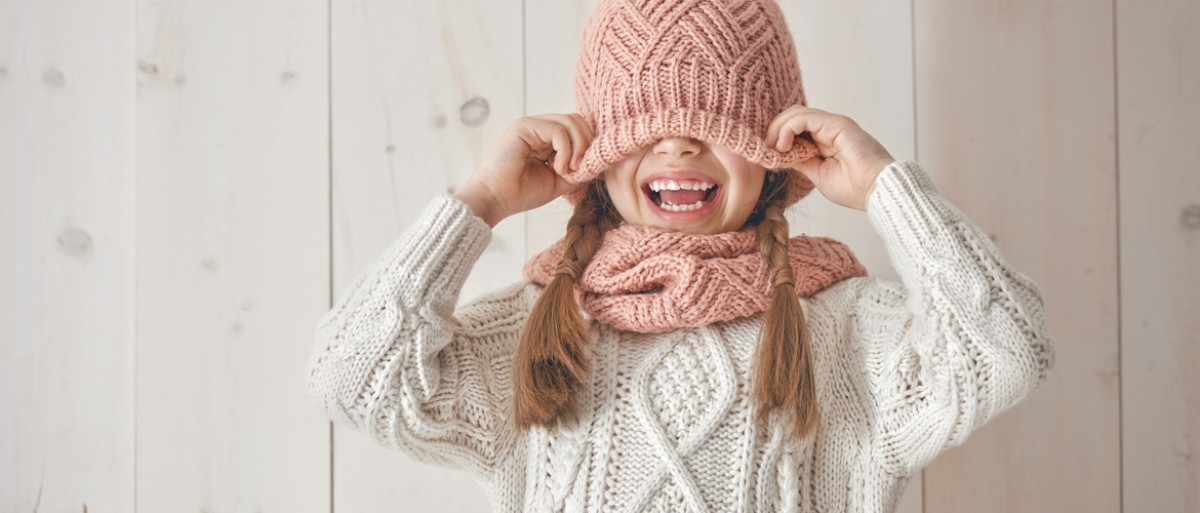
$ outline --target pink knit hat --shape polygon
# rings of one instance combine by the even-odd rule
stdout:
[[[770,170],[786,170],[794,175],[787,203],[795,203],[814,189],[812,182],[788,166],[819,154],[816,146],[807,139],[797,137],[790,151],[781,154],[763,139],[772,119],[792,104],[806,105],[795,47],[781,10],[773,0],[600,0],[584,31],[575,74],[576,108],[596,135],[584,154],[580,168],[563,174],[568,183],[583,184],[629,154],[669,136],[686,136],[725,147]],[[576,187],[564,196],[572,205],[582,198],[584,187]]]

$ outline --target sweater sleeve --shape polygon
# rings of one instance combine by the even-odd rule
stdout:
[[[434,198],[419,218],[359,275],[317,325],[315,343],[305,368],[308,391],[335,423],[363,432],[385,447],[401,450],[422,462],[469,471],[486,478],[511,451],[515,440],[509,417],[510,380],[508,371],[517,335],[525,316],[521,284],[482,297],[455,311],[458,296],[468,274],[491,238],[491,229],[462,202],[446,195]]]
[[[937,191],[931,179],[916,162],[896,161],[879,175],[866,207],[870,223],[883,238],[891,260],[903,283],[871,278],[855,303],[856,326],[865,354],[868,378],[878,415],[873,428],[876,450],[888,472],[908,476],[920,470],[946,449],[963,443],[969,434],[1031,393],[1044,381],[1054,362],[1054,349],[1044,323],[1042,295],[1034,282],[1009,264],[986,234]]]

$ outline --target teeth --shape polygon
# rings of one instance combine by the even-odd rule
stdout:
[[[649,186],[652,191],[657,192],[664,190],[708,190],[716,185],[712,183],[694,181],[681,181],[677,182],[673,180],[654,180]]]
[[[704,201],[697,201],[696,203],[688,205],[677,205],[666,203],[661,204],[661,208],[665,210],[676,212],[681,212],[692,211],[698,209],[704,205]]]

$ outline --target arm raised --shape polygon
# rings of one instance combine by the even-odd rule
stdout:
[[[874,437],[885,468],[900,475],[911,475],[932,461],[940,452],[964,442],[968,435],[1030,394],[1045,380],[1054,362],[1054,349],[1044,322],[1042,295],[1032,279],[1014,269],[982,230],[937,192],[931,179],[915,162],[894,162],[879,175],[866,207],[870,222],[885,241],[889,256],[903,283],[874,279],[865,281],[854,310],[856,335],[862,346],[877,414]]]
[[[466,277],[491,238],[490,227],[460,200],[441,195],[433,199],[420,217],[357,277],[332,308],[318,322],[315,344],[306,367],[306,382],[310,393],[336,423],[361,431],[383,445],[406,452],[421,462],[468,470],[477,475],[488,476],[504,458],[509,458],[516,441],[510,418],[510,360],[527,311],[528,289],[521,283],[480,298],[455,311],[455,305]]]

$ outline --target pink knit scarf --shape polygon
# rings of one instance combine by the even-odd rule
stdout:
[[[605,233],[601,246],[576,283],[576,295],[583,309],[597,320],[623,330],[646,333],[660,333],[687,326],[700,326],[763,312],[768,307],[772,291],[768,265],[761,255],[753,228],[711,235],[697,235],[638,225],[622,224]],[[789,251],[797,296],[807,296],[843,279],[868,274],[847,245],[833,239],[800,235],[789,240]],[[525,279],[544,286],[552,280],[564,251],[560,241],[530,259],[523,268]]]

